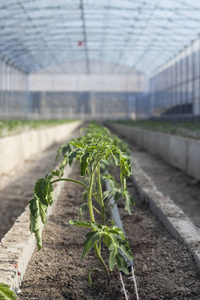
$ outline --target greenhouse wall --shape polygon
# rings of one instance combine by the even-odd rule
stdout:
[[[136,99],[139,97],[140,93],[134,92],[65,92],[29,92],[30,112],[34,118],[41,116],[48,119],[51,118],[56,118],[60,119],[64,118],[99,119],[108,119],[135,118],[135,113],[136,109],[135,104]]]
[[[27,75],[16,67],[11,65],[7,62],[0,60],[0,119],[15,118],[21,118],[26,116],[28,110],[27,93]]]
[[[153,117],[158,117],[167,118],[171,117],[176,118],[200,118],[200,39],[193,42],[181,51],[168,62],[154,72],[150,80],[151,90],[151,100],[150,102],[152,107],[151,111]]]
[[[0,60],[0,119],[61,119],[65,118],[70,119],[129,119],[148,118],[149,114],[148,77],[140,72],[136,72],[132,74],[110,75],[99,75],[95,74],[87,75],[82,74],[77,75],[49,74],[40,73],[26,74],[15,66],[6,61]]]
[[[137,102],[143,91],[148,78],[139,72],[134,73],[136,74],[126,75],[65,75],[31,74],[29,77],[29,102],[30,110],[29,117],[34,118],[44,118],[46,119],[53,118],[98,119],[135,119],[137,110]]]

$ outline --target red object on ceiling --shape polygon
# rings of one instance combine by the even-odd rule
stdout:
[[[84,45],[84,41],[78,41],[78,46],[83,46]]]

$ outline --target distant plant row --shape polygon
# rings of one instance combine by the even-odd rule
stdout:
[[[114,122],[116,122],[120,124],[125,125],[143,128],[148,130],[159,131],[165,133],[178,135],[183,136],[200,139],[200,122],[196,121],[170,121],[150,120],[139,120],[135,121],[133,120],[118,120]]]
[[[19,133],[23,131],[34,129],[49,127],[53,126],[60,125],[71,122],[75,121],[73,120],[0,120],[0,136],[6,136]]]

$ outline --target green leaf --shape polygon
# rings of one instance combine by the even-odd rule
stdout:
[[[113,234],[117,234],[115,235],[122,233],[124,236],[124,234],[123,230],[115,225],[111,225],[113,226],[104,226],[104,231],[108,232],[108,233],[112,231],[113,232],[115,233]]]
[[[39,199],[35,196],[34,195],[32,199],[29,203],[30,215],[30,229],[31,233],[35,233],[35,235],[37,242],[38,246],[38,250],[40,250],[42,246],[42,238],[41,223],[42,221],[44,225],[46,224],[47,212],[47,206],[42,205],[39,201]]]
[[[90,232],[86,234],[86,239],[84,243],[83,242],[84,248],[83,253],[81,258],[81,262],[83,260],[88,253],[93,247],[95,243],[99,241],[101,237],[100,233],[96,231],[92,232]]]
[[[51,175],[54,176],[60,177],[61,175],[61,171],[59,170],[53,170],[52,172],[51,170]]]
[[[42,246],[42,232],[40,228],[39,230],[37,230],[34,232],[35,234],[36,239],[38,247],[38,250],[41,250]]]
[[[85,147],[84,143],[81,142],[81,141],[78,141],[74,142],[70,142],[70,144],[76,146],[78,148],[84,149]]]
[[[88,278],[88,282],[90,286],[92,286],[92,282],[91,273],[89,273]]]
[[[133,199],[128,192],[128,191],[125,190],[123,193],[123,195],[125,199],[126,203],[125,204],[125,209],[129,214],[130,216],[131,214],[131,205],[135,204],[134,203]]]
[[[88,191],[86,189],[82,194],[84,204],[87,200],[88,194]]]
[[[102,177],[104,181],[105,179],[109,181],[110,185],[110,189],[113,190],[117,185],[117,184],[113,176],[109,174],[104,174]]]
[[[13,300],[18,299],[17,295],[8,288],[10,288],[9,285],[3,284],[5,283],[0,283],[0,300]]]
[[[115,263],[115,251],[111,251],[110,253],[109,260],[109,267],[111,271],[114,269]]]
[[[103,199],[107,198],[111,193],[111,191],[104,191],[103,195]]]
[[[127,240],[117,239],[118,243],[118,248],[124,253],[127,258],[131,260],[133,259],[133,255],[132,254]]]
[[[46,225],[47,215],[47,211],[48,205],[52,205],[54,193],[53,192],[53,184],[49,181],[52,179],[53,175],[48,175],[48,173],[45,177],[37,180],[33,193],[33,197],[31,201],[29,202],[30,216],[30,231],[35,234],[38,246],[38,250],[40,250],[42,246],[42,239],[41,222],[45,225]]]
[[[109,248],[112,242],[111,238],[109,237],[111,236],[105,235],[103,237],[103,241],[106,245],[108,248]]]
[[[115,150],[113,151],[112,152],[112,156],[114,160],[116,166],[119,166],[120,164],[120,155],[119,151]]]
[[[107,231],[110,235],[111,234],[119,235],[123,237],[124,234],[122,230],[120,229],[118,230],[110,229]]]
[[[72,151],[68,156],[68,161],[71,168],[74,158],[76,158],[78,151],[76,150]]]
[[[62,146],[58,149],[56,157],[56,159],[57,161],[61,153],[61,151],[63,156],[67,153],[71,151],[72,149],[71,145],[68,143],[63,143],[65,144],[61,145]]]
[[[116,259],[116,264],[118,269],[122,271],[126,274],[129,275],[129,272],[127,263],[124,257],[119,253],[117,253],[115,257]]]
[[[72,149],[71,145],[68,143],[67,144],[63,144],[62,147],[62,152],[63,156],[67,153],[69,153]]]
[[[90,286],[92,286],[92,279],[91,274],[93,271],[97,271],[102,272],[102,270],[98,268],[94,268],[90,270],[88,277],[88,281]]]
[[[109,161],[105,159],[101,159],[100,166],[102,171],[103,170],[104,171],[105,169],[106,171],[109,165]]]
[[[46,178],[42,178],[38,179],[35,185],[34,189],[34,193],[36,196],[40,201],[43,205],[52,205],[53,201],[53,195],[54,197],[53,190],[53,184],[49,181],[51,180],[53,176],[51,174],[49,177],[48,173],[45,177]]]
[[[98,231],[101,231],[103,227],[101,224],[96,223],[89,221],[83,221],[75,220],[71,220],[68,222],[72,225],[75,225],[81,227],[85,227],[92,228]]]
[[[81,227],[87,227],[92,228],[91,222],[89,221],[83,221],[73,220],[69,220],[69,222],[72,226],[73,225]]]
[[[122,196],[122,192],[121,188],[117,189],[116,187],[112,192],[112,193],[114,197],[115,203],[116,201],[117,203],[118,199],[119,201]]]
[[[126,177],[130,177],[131,173],[132,175],[131,169],[131,165],[130,158],[126,156],[126,155],[122,153],[120,157],[120,176],[122,188],[123,192],[125,190],[127,190],[126,181]]]
[[[78,216],[78,220],[88,209],[88,204],[87,203],[83,203],[80,207]]]
[[[68,157],[65,155],[60,164],[60,168],[61,176],[62,177],[64,173],[64,170],[68,163]]]
[[[39,200],[40,198],[40,200],[44,205],[48,206],[47,191],[48,184],[44,178],[40,178],[42,179],[38,179],[35,185],[34,192],[34,193]]]
[[[62,150],[61,146],[57,151],[56,160],[57,161],[62,151]]]
[[[88,167],[88,160],[87,162],[89,154],[88,152],[85,152],[85,154],[81,156],[80,163],[81,176],[85,176],[87,167]]]

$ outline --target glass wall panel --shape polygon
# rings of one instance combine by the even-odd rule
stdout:
[[[0,60],[0,119],[19,118],[25,118],[24,110],[24,106],[27,102],[26,97],[27,93],[26,88],[26,80],[25,80],[27,75],[23,73],[14,67],[9,65],[5,61]]]
[[[195,41],[189,46],[185,48],[176,56],[164,65],[158,70],[156,74],[157,82],[159,82],[159,87],[155,85],[152,91],[152,99],[156,93],[157,95],[157,101],[159,101],[159,116],[165,115],[176,117],[187,116],[199,116],[199,120],[200,118],[200,54],[200,39]],[[156,108],[151,111],[158,112]],[[155,75],[150,78],[154,79]],[[160,99],[161,95],[163,100]],[[156,105],[158,106],[158,102]]]

